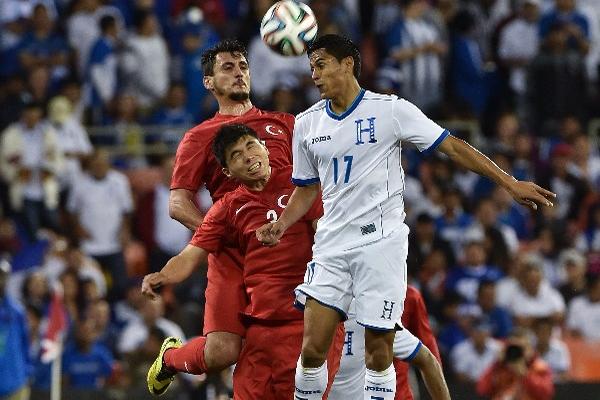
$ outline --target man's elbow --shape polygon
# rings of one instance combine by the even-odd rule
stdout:
[[[170,199],[169,202],[169,214],[170,218],[171,218],[180,222],[181,222],[181,213],[182,207],[180,202],[176,199]]]

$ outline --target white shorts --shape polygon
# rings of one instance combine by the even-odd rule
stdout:
[[[368,329],[390,330],[394,329],[402,314],[407,285],[406,266],[409,229],[404,223],[401,227],[382,239],[348,250],[331,253],[314,253],[312,261],[308,263],[304,283],[296,288],[296,302],[301,308],[305,303],[307,298],[312,298],[320,303],[336,310],[346,319],[352,298],[356,299],[356,321]]]
[[[364,392],[365,359],[364,328],[354,319],[352,303],[345,325],[346,336],[339,368],[334,380],[329,396],[329,400],[363,400]],[[419,339],[417,338],[405,328],[396,332],[394,343],[394,357],[409,362],[415,357],[422,345]]]

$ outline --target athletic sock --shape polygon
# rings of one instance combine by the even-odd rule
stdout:
[[[173,348],[166,351],[163,356],[163,362],[166,367],[177,372],[184,372],[197,375],[204,373],[207,369],[204,355],[204,351],[207,338],[202,336],[192,339],[181,347],[179,348]]]
[[[300,358],[297,363],[295,378],[295,393],[294,400],[321,400],[326,390],[328,379],[327,361],[321,366],[317,368],[304,368],[301,364]]]
[[[364,400],[393,400],[395,396],[396,382],[396,375],[393,363],[385,370],[380,372],[366,369],[364,392]]]

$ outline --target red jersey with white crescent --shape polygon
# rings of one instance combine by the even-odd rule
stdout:
[[[222,125],[234,123],[247,125],[257,132],[259,138],[264,141],[269,151],[270,166],[277,168],[281,168],[292,164],[292,136],[294,125],[294,116],[286,113],[266,111],[253,107],[244,114],[240,116],[225,115],[218,113],[212,118],[205,121],[186,132],[177,149],[175,165],[170,189],[185,189],[196,192],[204,183],[210,193],[214,202],[221,198],[224,194],[235,189],[240,184],[226,177],[222,172],[222,168],[212,153],[212,142],[218,130]]]
[[[233,239],[244,256],[243,280],[250,303],[243,313],[257,319],[280,320],[301,319],[303,314],[293,307],[294,296],[293,292],[296,286],[303,282],[307,262],[311,260],[314,231],[311,222],[322,215],[322,204],[320,196],[306,215],[287,230],[276,247],[266,247],[256,239],[255,230],[266,223],[277,220],[286,206],[295,187],[291,181],[292,168],[289,166],[282,169],[272,169],[272,175],[262,191],[252,191],[242,185],[232,192],[225,194],[209,211],[200,227],[196,231],[190,243],[213,253],[218,252]]]

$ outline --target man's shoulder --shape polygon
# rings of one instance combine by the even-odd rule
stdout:
[[[397,95],[391,94],[387,94],[374,92],[369,90],[367,90],[364,95],[363,100],[368,101],[380,101],[391,102],[399,99]]]
[[[326,100],[320,100],[304,111],[299,113],[296,117],[295,116],[297,122],[303,119],[309,118],[313,118],[319,115],[318,111],[319,112],[324,110],[326,106]]]

